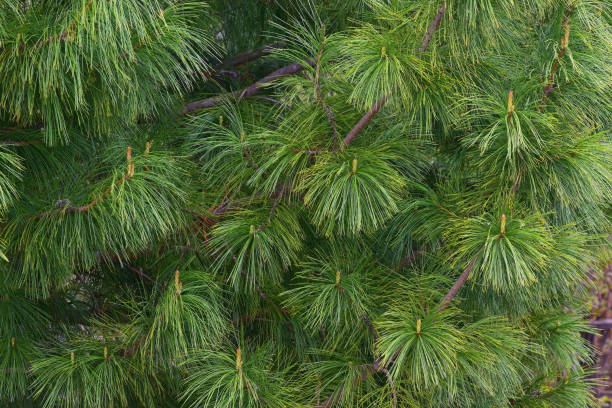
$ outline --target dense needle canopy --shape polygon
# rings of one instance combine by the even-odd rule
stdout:
[[[6,407],[381,408],[594,408],[591,348],[581,334],[593,332],[585,320],[593,270],[609,242],[612,192],[612,3],[608,0],[207,0],[2,0],[0,12],[0,406]]]

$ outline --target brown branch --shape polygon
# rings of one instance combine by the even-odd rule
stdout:
[[[390,373],[387,369],[383,367],[378,370],[380,372],[384,373],[387,378],[387,382],[388,382],[391,389],[392,395],[392,406],[393,408],[397,408],[397,395],[394,383],[392,377]]]
[[[63,32],[52,36],[47,38],[43,40],[40,40],[34,45],[33,50],[35,50],[54,41],[59,40],[65,41],[73,39],[69,36],[73,33],[75,28],[78,23],[80,17],[92,6],[93,0],[88,2],[78,15]],[[24,43],[19,46],[19,50],[21,51],[26,48]]]
[[[442,5],[439,9],[438,12],[428,27],[427,32],[419,48],[419,52],[423,52],[426,51],[431,41],[433,35],[439,26],[446,9],[446,1],[444,1]]]
[[[254,50],[246,51],[220,63],[213,68],[213,73],[229,67],[239,66],[258,59],[262,57],[270,54],[277,49],[281,49],[286,47],[286,42],[275,42],[277,43],[268,44]]]
[[[366,314],[364,313],[362,316],[362,318],[368,327],[373,337],[374,341],[374,343],[377,343],[378,341],[378,334],[372,323]]]
[[[237,90],[223,95],[219,95],[201,100],[192,102],[186,105],[183,110],[183,114],[188,114],[198,110],[209,108],[217,105],[230,98],[237,98],[239,103],[243,98],[251,96],[265,87],[265,85],[281,77],[299,73],[305,68],[302,64],[295,63],[281,68],[275,71],[242,90]],[[314,65],[313,61],[309,60],[305,62],[311,65]]]
[[[0,144],[4,145],[13,146],[25,146],[34,144],[38,144],[42,143],[42,140],[38,139],[30,141],[14,141],[6,140],[0,141]]]
[[[523,164],[520,171],[517,175],[513,184],[511,191],[512,194],[515,194],[518,190],[522,176],[526,168],[525,164],[523,162]]]
[[[386,102],[389,96],[385,96],[378,100],[377,100],[370,110],[369,110],[347,134],[342,142],[344,147],[348,147],[355,138],[365,127],[373,118],[379,111]]]
[[[425,253],[426,253],[426,249],[422,249],[418,250],[414,250],[410,255],[403,258],[401,260],[397,266],[396,265],[395,269],[400,269],[412,263],[421,255]]]
[[[281,200],[285,191],[285,186],[282,186],[280,190],[276,194],[276,196],[272,206],[271,207],[270,212],[268,217],[257,229],[257,231],[262,231],[269,223],[274,215],[275,211]]]
[[[569,23],[569,19],[575,7],[573,4],[570,4],[566,10],[561,26],[562,30],[562,36],[560,40],[560,48],[558,53],[555,58],[547,83],[543,87],[543,97],[539,104],[540,106],[545,105],[549,95],[553,88],[555,76],[560,64],[561,59],[565,56],[569,42],[570,27]],[[539,106],[538,108],[539,112],[541,109]]]
[[[56,207],[60,205],[64,204],[64,207],[57,210],[52,210],[39,214],[36,218],[38,219],[50,216],[59,212],[68,213],[87,212],[99,203],[111,193],[115,187],[122,184],[134,176],[134,165],[131,159],[131,153],[132,149],[129,145],[127,148],[127,169],[125,175],[115,181],[113,185],[107,189],[100,195],[88,204],[80,206],[70,206],[66,207],[65,204],[70,204],[70,200],[60,200],[56,203]]]
[[[142,278],[146,279],[152,283],[160,285],[157,282],[149,276],[140,269],[134,267],[127,264],[123,264],[124,267],[129,270],[136,273],[138,275]]]
[[[439,308],[439,311],[446,309],[468,279],[473,269],[483,247],[482,245],[468,265],[448,292],[445,296]]]
[[[590,325],[602,330],[607,330],[612,329],[612,318],[605,318],[603,319],[595,320],[591,320],[589,323]]]

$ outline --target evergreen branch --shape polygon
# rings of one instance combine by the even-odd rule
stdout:
[[[73,20],[67,28],[60,33],[49,37],[43,40],[40,40],[34,45],[33,50],[35,50],[54,41],[59,40],[66,41],[71,39],[70,34],[72,34],[75,28],[78,23],[78,19],[92,6],[93,0],[90,0],[81,11],[77,17]],[[21,44],[19,47],[19,51],[23,51],[25,47],[25,44]]]
[[[445,310],[457,294],[468,279],[474,267],[478,257],[481,251],[484,247],[484,245],[479,248],[479,249],[463,272],[462,273],[445,296],[439,308],[439,312]]]
[[[347,147],[379,111],[391,95],[384,95],[381,99],[377,100],[370,110],[369,110],[347,134],[343,140],[344,147]],[[446,0],[438,11],[438,12],[434,19],[429,26],[423,42],[419,48],[419,52],[425,52],[429,44],[433,34],[439,25],[446,9]]]
[[[305,68],[303,64],[295,63],[281,68],[262,78],[251,85],[241,90],[237,90],[223,95],[219,95],[187,104],[183,110],[183,114],[188,114],[198,110],[209,108],[215,106],[229,98],[237,98],[239,103],[243,98],[251,96],[265,87],[265,85],[281,77],[295,74],[301,72]],[[305,62],[314,67],[314,62],[311,60]]]
[[[59,200],[55,206],[64,205],[64,207],[59,209],[59,212],[68,213],[87,212],[101,202],[105,198],[112,193],[114,187],[119,186],[134,176],[134,164],[132,163],[131,154],[132,148],[128,145],[126,154],[127,162],[127,169],[125,174],[114,182],[112,186],[107,189],[90,203],[80,206],[70,206],[70,200]],[[40,214],[35,218],[40,219],[58,213],[57,209]],[[67,203],[69,206],[65,206]]]
[[[443,16],[446,9],[446,1],[444,1],[442,5],[439,9],[437,14],[428,27],[427,32],[419,48],[419,52],[423,52],[427,50],[431,40],[434,33],[437,29],[441,21]]]
[[[543,97],[539,105],[541,106],[545,104],[551,91],[553,90],[555,76],[560,64],[561,59],[565,56],[569,42],[570,27],[569,23],[569,19],[575,7],[574,3],[570,3],[567,8],[561,25],[562,31],[562,36],[560,40],[560,48],[558,53],[555,58],[547,83],[543,87]],[[540,106],[537,110],[541,111]]]

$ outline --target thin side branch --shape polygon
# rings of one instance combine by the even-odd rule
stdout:
[[[386,377],[392,393],[392,406],[393,408],[397,408],[397,394],[394,383],[392,377],[390,373],[387,369],[383,367],[378,370],[379,371],[383,373]]]
[[[343,140],[344,147],[349,146],[356,137],[366,126],[373,118],[379,111],[386,102],[389,96],[385,96],[378,100],[372,107],[358,122],[347,134]]]
[[[445,296],[440,306],[439,311],[446,309],[468,279],[473,269],[483,247],[483,245],[477,252],[472,259],[469,264],[459,277]]]
[[[42,143],[42,140],[38,139],[30,141],[14,141],[6,140],[0,141],[0,144],[10,146],[25,146],[34,144],[38,144]]]
[[[551,71],[546,84],[543,87],[543,97],[540,102],[540,106],[545,104],[551,91],[553,90],[555,76],[560,64],[561,59],[565,56],[569,42],[570,27],[569,23],[569,19],[575,7],[573,4],[570,4],[566,10],[561,27],[562,31],[562,36],[560,40],[560,46],[559,51],[555,58]]]
[[[115,181],[112,187],[110,187],[88,204],[80,206],[70,206],[70,200],[61,200],[56,203],[57,210],[52,210],[39,214],[36,218],[38,219],[50,216],[59,212],[68,213],[87,212],[98,204],[112,192],[115,187],[122,184],[134,176],[134,165],[131,159],[131,153],[132,149],[129,145],[127,148],[127,169],[125,175]]]
[[[123,264],[124,267],[129,270],[136,273],[136,274],[152,283],[159,285],[155,280],[145,273],[140,269],[134,267],[127,264]]]
[[[242,65],[258,59],[262,57],[270,54],[277,49],[281,49],[286,47],[286,42],[275,42],[277,43],[268,44],[254,50],[250,50],[237,55],[220,63],[213,68],[213,72],[216,72],[226,68]]]
[[[186,105],[183,110],[183,114],[188,114],[198,110],[213,107],[230,98],[237,98],[239,102],[244,98],[251,96],[265,87],[265,85],[281,77],[299,73],[305,68],[302,64],[295,63],[281,68],[275,71],[242,90],[238,90],[222,95],[220,95],[197,101],[192,102]],[[311,61],[304,61],[311,65],[315,64]]]
[[[446,1],[444,1],[442,5],[439,9],[437,14],[428,27],[427,32],[418,50],[422,52],[426,51],[431,41],[433,35],[439,26],[446,9]]]

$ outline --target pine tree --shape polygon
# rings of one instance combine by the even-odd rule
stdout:
[[[207,1],[149,0],[3,0],[0,6],[0,255],[0,407],[394,407],[482,407],[577,408],[594,406],[593,350],[580,333],[594,333],[587,321],[592,262],[609,243],[612,190],[612,3],[608,0],[414,0]]]

